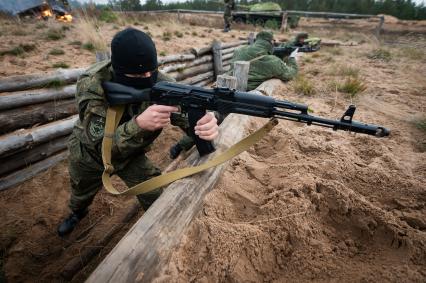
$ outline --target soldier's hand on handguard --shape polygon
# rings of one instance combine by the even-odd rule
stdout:
[[[139,127],[145,130],[154,131],[162,128],[170,124],[170,117],[172,112],[178,112],[179,110],[176,106],[156,105],[154,104],[150,106],[142,113],[136,117],[136,122]]]
[[[197,124],[194,129],[195,130],[195,134],[200,138],[205,140],[210,141],[214,140],[218,135],[219,133],[219,129],[215,115],[211,112],[208,112],[208,113],[199,120],[198,120]]]

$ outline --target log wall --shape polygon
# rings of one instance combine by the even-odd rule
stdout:
[[[61,70],[48,74],[37,74],[0,78],[0,161],[2,165],[0,172],[0,191],[14,186],[36,175],[63,160],[67,157],[66,142],[74,124],[78,117],[76,104],[74,98],[76,87],[75,83],[80,75],[84,72],[85,68]],[[214,62],[212,45],[190,50],[185,54],[178,54],[161,57],[158,59],[161,71],[171,76],[181,83],[200,86],[206,86],[215,81]],[[248,43],[248,41],[237,41],[235,42],[221,44],[223,71],[228,71],[230,67],[229,63],[235,49]]]

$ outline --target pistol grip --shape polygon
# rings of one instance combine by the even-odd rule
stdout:
[[[190,130],[190,134],[194,141],[200,156],[203,156],[207,154],[211,153],[215,151],[215,149],[212,142],[204,140],[195,135],[194,127],[195,127],[199,119],[200,119],[206,114],[206,110],[202,109],[189,109],[188,112],[188,118]]]

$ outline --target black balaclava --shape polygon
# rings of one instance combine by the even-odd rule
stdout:
[[[112,40],[111,45],[111,60],[114,73],[114,81],[125,85],[141,89],[146,88],[151,88],[156,83],[158,74],[157,67],[158,67],[156,50],[155,45],[151,38],[143,32],[133,28],[126,28],[126,29],[117,33]],[[141,74],[146,72],[152,72],[151,77],[145,78],[139,78],[129,77],[124,74]]]

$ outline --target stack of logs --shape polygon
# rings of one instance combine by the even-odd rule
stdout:
[[[17,76],[0,79],[0,190],[7,189],[27,180],[63,160],[67,157],[67,140],[78,117],[74,97],[76,90],[75,82],[85,69],[80,69],[59,70],[51,74]],[[227,43],[214,42],[211,46],[197,49],[193,48],[189,54],[181,54],[159,57],[160,70],[184,84],[205,86],[215,81],[216,76],[221,74],[230,69],[230,62],[235,49],[248,43],[246,40],[237,42]]]

